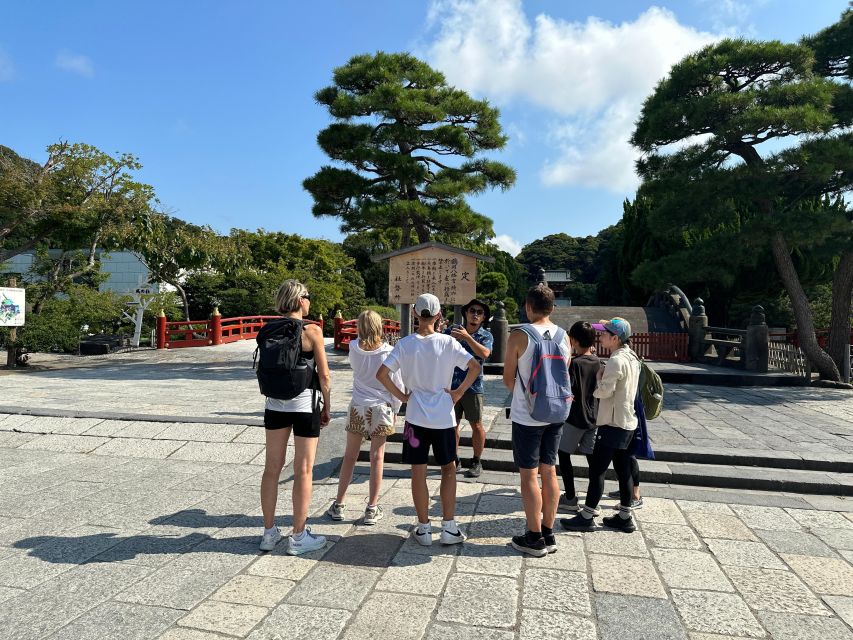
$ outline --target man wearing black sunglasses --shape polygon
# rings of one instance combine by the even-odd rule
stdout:
[[[493,336],[487,329],[490,313],[488,305],[475,297],[461,308],[463,324],[455,324],[444,331],[459,341],[464,349],[472,354],[481,367],[490,354],[493,346]],[[463,416],[471,424],[473,455],[470,466],[466,473],[466,477],[479,477],[482,471],[481,458],[485,443],[485,432],[482,421],[483,405],[483,377],[482,370],[476,380],[455,405],[457,450]],[[465,378],[467,371],[457,368],[454,373],[451,389],[456,389]],[[457,456],[457,471],[461,470],[461,463]]]

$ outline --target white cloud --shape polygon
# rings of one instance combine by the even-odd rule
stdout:
[[[0,47],[0,82],[10,81],[13,77],[15,72],[15,68],[11,56]]]
[[[627,142],[643,101],[673,64],[689,53],[713,41],[717,37],[680,24],[673,13],[653,6],[632,22],[613,24],[591,16],[584,22],[568,22],[541,13],[531,22],[523,11],[521,0],[434,0],[429,16],[433,37],[424,52],[431,63],[444,72],[451,84],[503,104],[519,99],[554,113],[554,122],[543,132],[548,143],[556,150],[556,156],[545,160],[540,175],[546,185],[572,184],[608,188],[619,193],[635,188],[637,181],[633,166],[638,154]]]
[[[55,61],[55,65],[62,70],[89,78],[94,77],[94,66],[92,60],[87,56],[66,50],[61,50],[57,55]]]
[[[514,257],[520,253],[523,247],[522,244],[517,241],[507,234],[497,235],[491,242],[491,243],[497,246],[504,251],[505,251]]]

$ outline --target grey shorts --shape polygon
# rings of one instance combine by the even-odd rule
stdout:
[[[557,455],[563,423],[554,424],[541,427],[535,426],[530,426],[512,422],[512,441],[514,462],[521,469],[537,469],[542,463],[553,466],[557,464]]]
[[[463,417],[470,423],[481,423],[483,411],[483,394],[466,391],[454,407],[457,425],[459,425]]]
[[[563,428],[562,434],[558,450],[571,454],[592,455],[595,446],[597,427],[585,429],[576,427],[572,424],[566,423]]]

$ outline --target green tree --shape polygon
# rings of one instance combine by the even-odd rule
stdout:
[[[504,164],[484,158],[480,152],[502,149],[507,140],[500,127],[498,110],[448,85],[443,75],[411,55],[380,53],[355,56],[333,72],[333,84],[315,93],[317,102],[327,107],[335,122],[318,134],[318,144],[335,164],[323,167],[302,184],[314,199],[313,215],[340,217],[342,232],[400,229],[400,248],[412,245],[413,235],[417,242],[428,242],[435,232],[493,236],[491,219],[472,210],[465,197],[492,188],[508,189],[515,182],[515,172]]]
[[[849,223],[833,203],[853,186],[853,135],[849,130],[853,117],[850,85],[814,74],[814,53],[805,45],[725,39],[681,60],[645,102],[631,142],[646,153],[638,164],[645,192],[655,200],[652,225],[677,232],[687,227],[700,230],[737,229],[736,244],[742,247],[769,247],[773,261],[790,299],[802,347],[823,379],[839,380],[837,364],[818,346],[810,305],[795,264],[794,253],[837,241]],[[766,152],[759,145],[772,139],[793,145],[776,153]],[[829,199],[828,206],[814,207],[815,200]],[[685,146],[674,152],[668,151],[675,143]],[[740,249],[729,243],[727,251]]]

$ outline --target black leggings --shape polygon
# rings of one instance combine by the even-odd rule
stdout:
[[[630,456],[631,464],[631,474],[633,482],[634,487],[640,486],[640,472],[638,462],[636,456],[632,455]]]
[[[574,483],[574,479],[573,468],[570,454],[561,450],[558,453],[558,460],[560,471],[564,486],[565,494],[568,499],[576,498],[576,493]],[[591,467],[592,461],[592,455],[586,455],[587,462]]]
[[[618,449],[611,446],[604,445],[601,440],[598,440],[590,460],[589,473],[589,485],[586,497],[585,505],[591,509],[596,509],[603,495],[606,472],[612,461],[619,483],[620,504],[629,508],[632,502],[634,482],[633,471],[639,475],[639,468],[636,461],[626,449]]]

